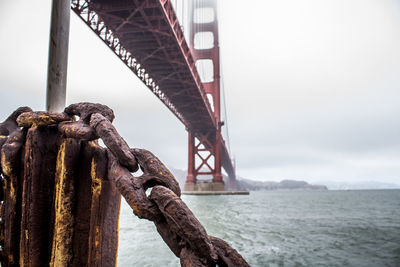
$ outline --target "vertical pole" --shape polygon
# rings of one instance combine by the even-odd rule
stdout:
[[[69,37],[70,17],[70,0],[53,0],[52,5],[51,24],[49,46],[49,59],[48,64],[47,85],[46,106],[46,110],[53,112],[59,112],[64,109],[66,102],[66,82],[67,74],[68,52]]]

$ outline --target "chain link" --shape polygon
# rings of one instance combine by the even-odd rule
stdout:
[[[149,151],[144,149],[130,148],[126,142],[119,134],[112,124],[114,117],[113,111],[105,105],[89,103],[79,103],[68,106],[62,113],[36,112],[27,107],[18,108],[6,121],[0,124],[0,149],[8,139],[17,137],[21,127],[57,125],[59,131],[64,137],[87,141],[101,139],[107,148],[108,162],[108,177],[115,185],[132,209],[134,214],[140,218],[152,221],[155,225],[158,232],[174,254],[180,258],[181,266],[249,266],[240,254],[224,241],[216,237],[209,236],[204,228],[180,197],[181,193],[178,182],[162,162]],[[143,173],[140,177],[134,176],[131,172],[136,172],[140,166]],[[147,197],[146,192],[151,187],[151,193]]]

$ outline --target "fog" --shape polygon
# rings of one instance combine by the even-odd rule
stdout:
[[[227,106],[231,149],[236,159],[238,176],[259,180],[302,179],[308,181],[339,181],[356,182],[374,180],[383,182],[400,183],[400,74],[400,2],[393,0],[348,0],[302,1],[219,0],[219,15],[221,59]],[[71,19],[67,96],[67,104],[85,101],[100,102],[111,107],[116,113],[115,125],[130,146],[146,148],[152,151],[171,167],[185,169],[187,164],[187,134],[184,127],[175,117],[107,47],[72,12]],[[0,118],[4,118],[18,106],[27,105],[36,110],[44,110],[45,97],[50,9],[51,1],[41,1],[40,5],[32,1],[0,1],[0,34],[2,38],[0,45]]]

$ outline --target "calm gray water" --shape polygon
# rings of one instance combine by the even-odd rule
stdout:
[[[363,191],[276,191],[253,192],[248,196],[182,196],[184,200],[207,230],[208,234],[222,238],[241,253],[251,266],[400,266],[400,190],[365,190]],[[124,202],[121,209],[118,266],[180,266],[179,261],[164,243],[151,222],[137,219],[132,213],[128,205]]]

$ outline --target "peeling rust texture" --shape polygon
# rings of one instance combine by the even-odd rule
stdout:
[[[2,261],[2,266],[13,266],[18,265],[19,259],[19,249],[20,237],[19,237],[21,217],[22,175],[23,175],[21,159],[21,155],[23,148],[23,144],[25,140],[26,131],[20,130],[15,130],[8,138],[2,146],[1,151],[1,162],[3,181],[3,189],[4,201],[1,209],[2,225],[1,229],[3,238],[1,255]]]
[[[118,223],[121,197],[114,184],[107,180],[107,166],[108,162],[106,149],[102,148],[95,142],[82,142],[79,171],[78,171],[76,183],[77,190],[75,199],[76,209],[73,244],[73,266],[115,266],[118,246]]]
[[[144,149],[136,149],[138,148],[130,150],[132,154],[136,157],[141,167],[144,174],[141,176],[139,178],[145,190],[156,185],[163,185],[171,190],[179,197],[181,196],[181,192],[179,184],[172,174],[160,160],[153,154],[151,152]]]
[[[26,112],[21,114],[17,119],[18,126],[23,127],[40,126],[44,126],[53,125],[63,121],[69,121],[72,119],[65,113],[60,113],[44,112],[40,111],[36,112],[30,111],[32,112]]]
[[[94,128],[97,134],[103,141],[110,151],[115,155],[122,165],[124,165],[130,172],[134,172],[138,170],[138,165],[134,156],[130,153],[130,149],[128,145],[122,137],[118,133],[114,127],[108,119],[99,113],[91,114],[90,126]]]
[[[89,239],[89,259],[88,266],[115,266],[118,243],[118,224],[121,196],[113,184],[107,178],[107,151],[94,142],[87,144],[92,156],[90,177],[92,182],[91,191],[92,196],[91,205],[91,209]]]
[[[65,137],[88,141],[94,140],[98,138],[96,135],[95,131],[89,126],[82,121],[74,121],[70,122],[61,122],[58,127],[59,130]]]
[[[53,201],[54,189],[54,179],[56,170],[57,148],[58,134],[57,127],[33,127],[28,130],[25,147],[24,164],[23,189],[22,200],[22,213],[20,239],[20,266],[41,266],[44,262],[48,263],[50,261],[51,243],[48,241],[52,239],[54,219]]]
[[[96,141],[86,141],[96,139],[95,130],[81,120],[75,122],[72,116],[65,113],[32,112],[30,108],[22,107],[11,114],[0,126],[0,146],[1,154],[0,183],[2,187],[0,199],[5,201],[1,206],[0,245],[2,249],[0,253],[1,266],[115,266],[118,246],[118,223],[121,197],[113,182],[108,180],[107,173],[108,158],[106,149],[100,147]],[[109,108],[100,107],[108,112],[104,112],[110,119],[113,115]],[[98,112],[102,110],[93,108]]]
[[[113,110],[106,106],[101,104],[95,103],[82,102],[82,103],[71,104],[71,105],[65,108],[64,112],[72,116],[74,115],[79,116],[81,121],[82,121],[88,125],[90,121],[91,115],[95,113],[99,113],[100,114],[106,118],[111,122],[114,120],[114,114]]]
[[[171,231],[179,234],[182,239],[191,246],[191,250],[201,258],[205,259],[208,262],[216,261],[217,256],[204,228],[189,209],[177,195],[167,188],[162,186],[155,186],[151,193],[150,199],[154,201],[160,209],[166,220]]]
[[[88,147],[88,143],[83,142],[82,145],[80,155],[80,164],[76,179],[76,196],[75,201],[76,207],[73,243],[73,266],[88,266],[89,237],[90,227],[90,218],[91,214],[90,210],[92,201],[92,180],[90,175],[91,169],[92,156]]]
[[[171,250],[180,260],[182,266],[249,266],[240,254],[223,240],[208,235],[204,228],[180,197],[181,193],[178,182],[162,162],[154,154],[144,149],[130,148],[111,123],[114,118],[114,112],[103,104],[79,103],[67,107],[63,113],[33,112],[30,108],[22,107],[13,112],[0,126],[0,148],[1,152],[0,179],[1,218],[0,229],[0,258],[1,266],[115,266],[118,246],[118,225],[121,195],[125,198],[136,216],[153,221],[158,232]],[[140,176],[131,175],[140,167],[144,173]],[[100,137],[107,148],[101,147],[97,141]],[[150,194],[146,195],[146,190],[151,190]]]
[[[120,192],[132,209],[134,214],[140,218],[149,220],[153,221],[160,217],[161,214],[156,205],[147,198],[145,191],[141,186],[140,181],[136,178],[132,176],[128,169],[119,164],[119,163],[111,152],[109,152],[109,168],[108,173],[109,179],[113,181]]]
[[[223,240],[219,238],[211,236],[209,236],[212,244],[217,252],[218,258],[217,264],[221,267],[230,266],[244,266],[242,267],[250,266],[239,253]]]
[[[0,136],[7,136],[9,135],[18,128],[17,121],[18,116],[25,112],[29,112],[33,110],[32,109],[28,107],[20,107],[11,114],[4,122],[0,123]]]
[[[50,262],[50,266],[70,266],[72,262],[72,253],[73,249],[72,245],[73,237],[73,229],[75,221],[74,211],[75,207],[76,171],[78,164],[80,149],[80,141],[69,138],[62,139],[58,152],[56,166],[54,196],[54,210],[55,214],[54,229],[54,234],[52,238],[52,249]]]

